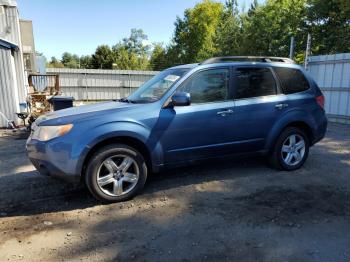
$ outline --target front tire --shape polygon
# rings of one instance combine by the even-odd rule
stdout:
[[[143,156],[135,149],[129,146],[122,144],[112,144],[99,149],[90,159],[86,169],[85,182],[92,195],[97,199],[104,202],[117,202],[129,200],[141,191],[147,179],[147,166]]]
[[[291,171],[299,169],[305,162],[308,156],[309,150],[309,140],[304,131],[298,128],[294,127],[287,127],[279,136],[270,155],[270,162],[273,167],[277,169],[282,170]]]

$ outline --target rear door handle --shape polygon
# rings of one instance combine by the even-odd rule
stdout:
[[[282,109],[288,107],[288,104],[284,103],[280,103],[282,104],[276,104],[275,107],[279,109]]]
[[[228,110],[225,110],[217,112],[217,116],[218,115],[224,116],[228,114],[232,114],[233,112],[234,111],[230,109],[226,109]]]

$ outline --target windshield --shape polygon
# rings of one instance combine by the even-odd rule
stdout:
[[[179,69],[169,69],[161,72],[148,81],[142,85],[132,94],[128,98],[129,101],[139,103],[147,103],[154,102],[158,100],[190,69],[187,68],[183,68]]]

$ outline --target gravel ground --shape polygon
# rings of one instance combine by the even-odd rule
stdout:
[[[152,176],[143,193],[129,202],[103,205],[91,198],[84,187],[76,186],[38,175],[26,157],[24,148],[25,140],[17,135],[7,135],[0,138],[0,260],[49,261],[65,260],[122,261],[128,260],[141,261],[243,261],[350,261],[350,125],[330,124],[326,138],[311,149],[308,161],[302,169],[294,172],[278,172],[267,167],[262,159],[212,162],[196,166],[172,170]]]

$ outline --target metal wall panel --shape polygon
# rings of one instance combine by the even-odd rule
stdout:
[[[60,86],[62,91],[65,95],[74,97],[77,100],[105,100],[116,99],[128,96],[132,92],[138,88],[142,84],[158,73],[159,72],[153,71],[120,70],[81,69],[53,68],[47,68],[47,74],[59,74],[60,78]]]
[[[13,61],[11,61],[12,57],[10,49],[2,48],[0,45],[0,110],[5,116],[7,118],[11,120],[16,120],[15,112],[18,112],[19,106],[18,101],[18,97],[16,100],[16,96],[14,93],[15,87],[16,89],[13,68]],[[7,127],[7,121],[0,115],[0,127]]]
[[[323,92],[325,96],[325,107],[327,114],[333,117],[350,119],[350,53],[342,53],[344,54],[339,54],[319,56],[311,56],[309,61],[308,70]]]
[[[18,11],[16,5],[16,1],[10,0],[12,1],[0,1],[0,38],[5,40],[19,47],[19,50],[10,50],[5,48],[1,48],[0,63],[0,111],[5,112],[6,117],[19,123],[18,119],[14,113],[19,111],[19,103],[25,102],[27,92],[26,88],[22,49],[19,27],[19,22]],[[6,121],[0,120],[0,127],[6,126]]]

